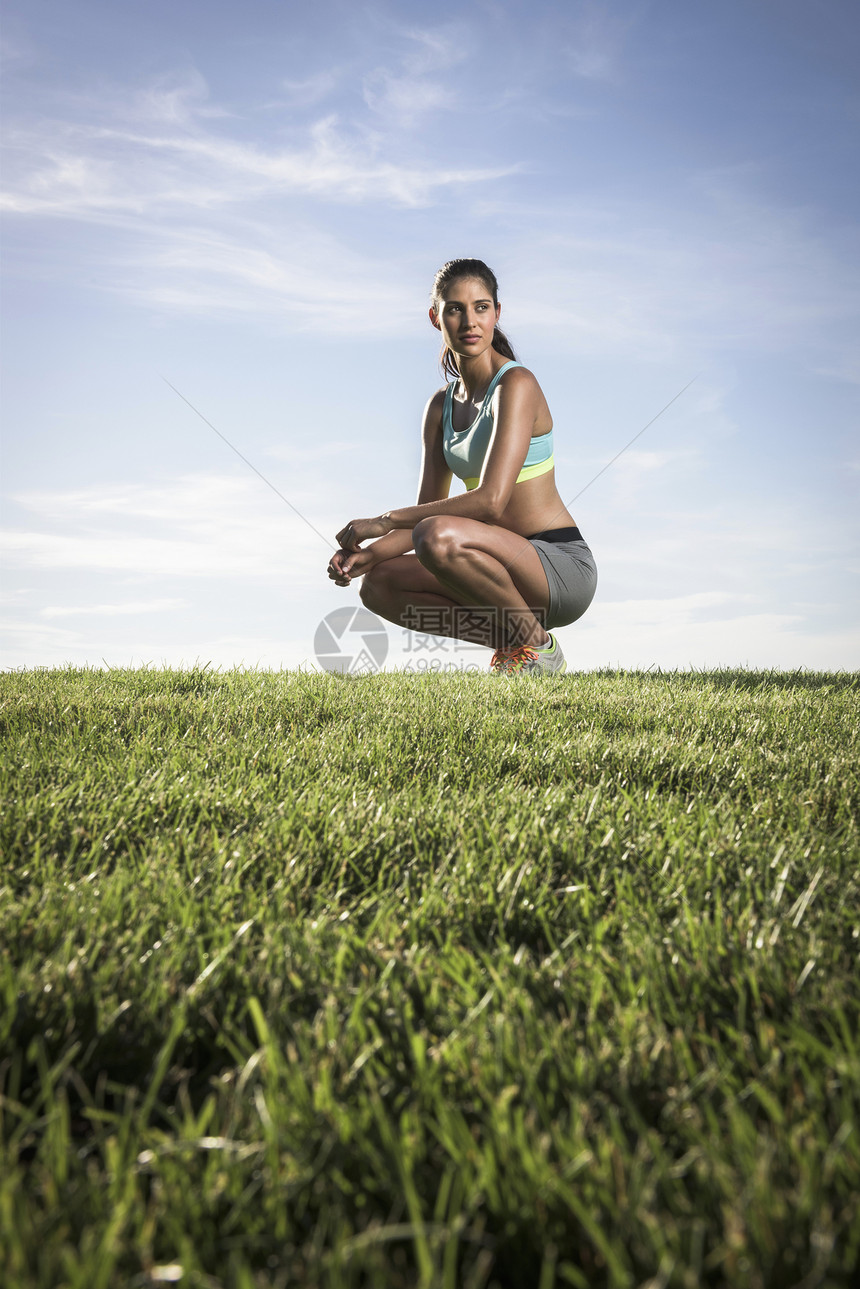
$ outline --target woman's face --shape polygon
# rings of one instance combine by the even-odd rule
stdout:
[[[493,303],[492,294],[481,280],[472,278],[460,278],[453,281],[445,289],[442,297],[430,312],[431,321],[441,332],[446,345],[457,355],[473,357],[491,347],[494,329],[500,315],[500,306]]]

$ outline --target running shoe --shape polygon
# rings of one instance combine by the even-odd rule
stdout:
[[[559,643],[550,632],[550,643],[540,647],[522,646],[516,649],[507,651],[507,654],[496,667],[496,654],[490,667],[502,674],[510,675],[517,674],[542,674],[553,673],[560,674],[566,671],[566,662]]]

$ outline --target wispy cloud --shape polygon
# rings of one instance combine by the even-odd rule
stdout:
[[[35,235],[43,262],[53,239],[36,220],[71,221],[81,232],[79,256],[65,254],[55,270],[66,278],[85,275],[88,286],[128,297],[157,311],[207,315],[250,312],[294,329],[322,326],[392,334],[416,319],[415,301],[374,238],[353,237],[343,207],[366,207],[376,220],[391,221],[393,211],[431,207],[448,194],[474,193],[517,171],[518,163],[436,157],[432,148],[390,144],[405,104],[388,113],[365,109],[361,120],[331,112],[308,122],[286,105],[278,129],[269,112],[265,126],[248,133],[247,122],[213,103],[201,75],[191,71],[183,77],[161,78],[132,95],[106,91],[97,99],[62,97],[51,116],[22,111],[7,114],[5,181],[1,205]],[[331,78],[323,73],[291,86],[294,97],[324,98]],[[433,61],[418,37],[400,39],[420,47],[415,66]],[[86,244],[87,228],[97,230],[98,254],[94,256]],[[384,94],[399,94],[395,75]],[[266,108],[252,103],[251,116]]]
[[[823,237],[814,211],[768,203],[756,190],[755,175],[705,172],[687,177],[678,213],[655,203],[653,196],[568,201],[563,210],[555,200],[520,206],[487,202],[483,212],[523,231],[510,255],[513,271],[507,276],[504,302],[519,324],[554,344],[557,336],[581,355],[622,354],[647,361],[664,360],[685,352],[704,354],[716,348],[775,353],[790,345],[802,350],[810,369],[827,368],[848,378],[856,364],[856,329],[860,313],[860,282],[850,235]]]
[[[134,92],[129,107],[126,100],[111,103],[112,112],[119,120],[127,114],[132,118],[187,130],[195,130],[200,121],[234,116],[229,110],[211,101],[207,80],[194,67],[183,71],[164,74]],[[104,115],[104,104],[98,104],[98,117]]]
[[[241,312],[274,319],[293,328],[322,327],[329,331],[390,335],[421,324],[408,282],[391,275],[389,265],[360,251],[353,251],[322,229],[309,227],[297,220],[292,224],[288,240],[278,230],[257,226],[219,231],[198,226],[151,232],[134,258],[123,257],[102,279],[105,290],[132,298],[155,309],[211,317],[216,314],[232,315]]]
[[[615,665],[643,668],[775,667],[780,668],[856,668],[860,657],[860,631],[853,629],[823,630],[803,614],[763,611],[747,598],[715,593],[653,599],[634,599],[612,603],[598,600],[580,622],[559,632],[570,668]]]
[[[562,54],[576,77],[587,81],[608,82],[619,78],[626,37],[637,22],[636,16],[610,12],[606,6],[588,0],[584,4],[578,5],[574,11],[564,15],[558,41]]]
[[[268,505],[265,490],[252,479],[192,475],[155,488],[140,485],[22,494],[14,500],[43,522],[40,526],[7,530],[3,535],[7,567],[43,570],[86,570],[131,575],[142,581],[238,577],[260,581],[279,577],[292,587],[320,585],[331,550],[299,518],[282,508],[274,497]],[[321,495],[298,485],[291,489],[293,502],[323,534],[332,527],[331,512],[324,513]]]
[[[444,132],[426,133],[421,124],[461,105],[462,85],[486,69],[474,27],[465,24],[386,31],[376,65],[316,70],[286,86],[302,113],[286,108],[276,131],[269,113],[263,130],[219,105],[196,70],[159,78],[134,93],[104,92],[97,100],[64,99],[51,118],[33,113],[7,119],[6,208],[23,218],[50,217],[97,227],[102,241],[96,261],[85,255],[87,281],[159,311],[204,315],[252,312],[270,325],[395,333],[419,322],[412,284],[392,275],[378,247],[396,212],[419,212],[456,195],[458,237],[503,226],[509,271],[502,284],[516,327],[582,356],[609,355],[655,361],[717,346],[775,351],[788,343],[801,346],[812,369],[857,380],[855,345],[849,331],[860,312],[860,291],[846,235],[843,247],[815,232],[815,211],[774,205],[757,196],[755,168],[715,169],[686,174],[671,198],[577,190],[550,175],[544,154],[522,154],[520,135],[501,132],[487,162],[481,150],[439,148]],[[574,60],[584,83],[606,76],[622,56],[628,24],[611,22],[592,4],[562,24],[552,67]],[[525,54],[528,81],[550,65],[546,31]],[[515,203],[500,180],[529,171],[532,199]],[[353,239],[343,207],[362,208],[379,226]],[[329,98],[337,84],[339,110],[306,121],[306,107]],[[514,122],[517,104],[510,103],[499,119]],[[344,85],[360,110],[348,115]],[[250,116],[267,110],[263,101],[246,105]]]
[[[329,68],[303,78],[285,79],[282,83],[282,88],[288,96],[287,103],[299,103],[304,106],[312,106],[329,97],[341,81],[341,72],[337,69]],[[265,105],[267,109],[277,106],[283,106],[282,102],[273,102]]]
[[[421,29],[405,29],[399,34],[406,47],[394,66],[377,66],[363,78],[363,95],[367,106],[382,119],[388,127],[400,130],[413,128],[418,118],[431,113],[461,111],[464,100],[463,87],[445,76],[450,69],[467,61],[471,50],[470,34],[464,26],[455,28]],[[474,85],[467,81],[466,97],[472,110],[476,110]]]
[[[48,618],[92,616],[107,617],[149,615],[153,613],[165,612],[182,605],[182,600],[174,598],[113,604],[66,606],[53,605],[44,607],[40,611],[41,616]]]
[[[336,114],[329,114],[301,131],[303,138],[293,147],[251,142],[213,127],[210,118],[228,115],[209,103],[201,79],[195,74],[188,85],[158,86],[135,97],[132,106],[103,102],[97,110],[81,111],[78,118],[32,120],[6,126],[8,158],[3,208],[13,213],[103,218],[116,211],[162,215],[183,208],[197,211],[217,206],[237,206],[292,195],[312,196],[329,202],[378,204],[391,201],[408,208],[428,205],[447,189],[484,183],[512,172],[515,167],[438,165],[435,160],[401,162],[387,156],[376,133],[345,126]]]

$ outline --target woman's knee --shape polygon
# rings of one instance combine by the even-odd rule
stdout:
[[[413,542],[416,555],[422,563],[428,559],[436,561],[444,559],[458,549],[461,544],[456,522],[450,516],[440,515],[421,520],[412,531]]]

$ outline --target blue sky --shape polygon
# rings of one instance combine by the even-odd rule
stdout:
[[[559,632],[571,667],[860,667],[858,508],[858,162],[860,15],[848,0],[722,0],[721,4],[465,0],[461,3],[197,3],[19,0],[8,5],[4,33],[3,666],[136,664],[312,665],[318,621],[359,597],[328,582],[326,542],[348,520],[415,501],[423,404],[441,382],[426,308],[434,270],[458,254],[483,257],[499,276],[505,330],[546,391],[556,424],[557,487],[567,502],[694,376],[696,381],[572,508],[600,566],[599,594],[586,617]],[[164,383],[170,380],[308,519],[305,524]],[[389,665],[429,660],[432,652],[391,626]],[[447,648],[439,662],[486,665],[488,654]]]

